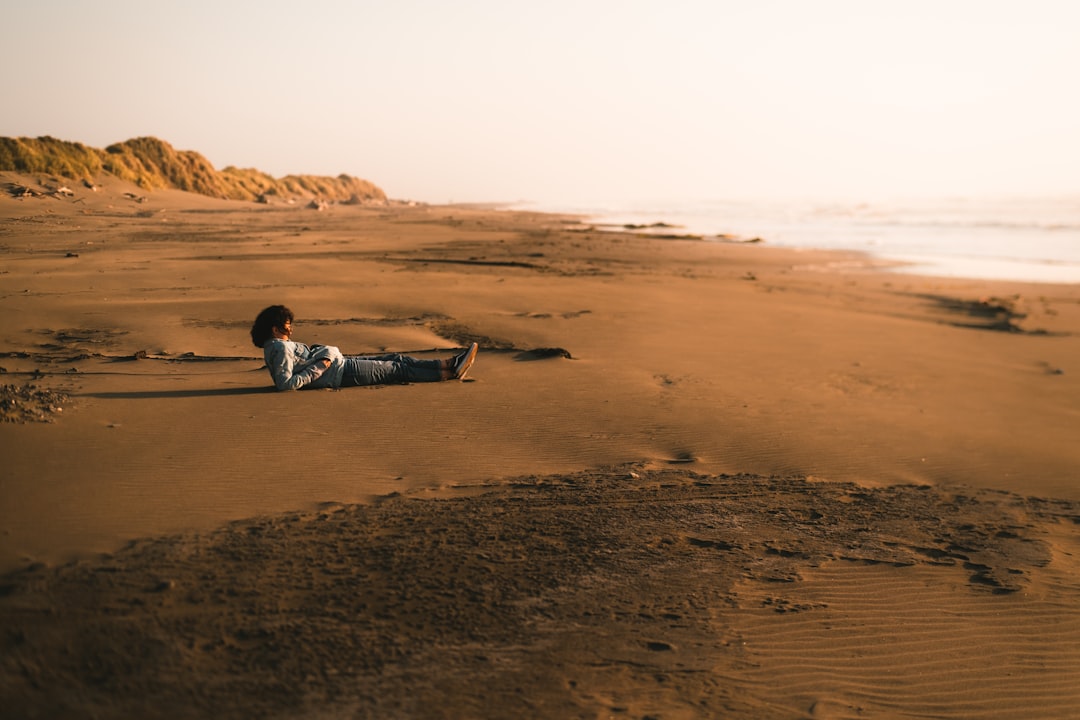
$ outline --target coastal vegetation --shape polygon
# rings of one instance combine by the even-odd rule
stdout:
[[[199,152],[177,150],[165,141],[152,137],[141,137],[110,145],[103,150],[47,136],[35,138],[0,137],[0,170],[31,174],[44,174],[78,180],[92,186],[104,176],[112,176],[132,183],[146,190],[176,189],[224,199],[267,201],[274,197],[285,199],[312,197],[327,201],[358,202],[387,200],[384,191],[369,181],[343,174],[337,176],[293,175],[277,178],[259,170],[228,167],[218,170]]]

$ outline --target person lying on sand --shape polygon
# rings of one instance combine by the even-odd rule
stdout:
[[[251,329],[251,337],[254,345],[263,349],[266,365],[278,390],[295,390],[303,388],[329,388],[414,382],[430,382],[464,378],[476,357],[478,346],[475,342],[464,352],[447,359],[423,360],[400,354],[391,354],[372,356],[344,356],[336,346],[306,345],[291,340],[294,313],[283,305],[273,305],[260,312]]]

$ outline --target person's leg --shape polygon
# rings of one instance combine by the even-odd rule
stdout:
[[[464,378],[466,373],[474,362],[478,349],[477,343],[473,343],[465,351],[447,359],[424,360],[397,353],[368,356],[349,356],[345,358],[345,368],[342,382],[342,386],[349,386],[441,381]]]
[[[378,361],[402,361],[400,360],[410,357],[399,353],[386,353],[384,354],[349,356],[347,356],[356,359]]]
[[[420,360],[403,356],[397,356],[401,359],[375,359],[364,357],[346,357],[344,373],[342,381],[342,386],[354,386],[407,383],[412,382],[431,382],[449,379],[453,375],[447,369],[444,360]]]
[[[429,360],[420,359],[399,353],[390,353],[388,354],[366,356],[354,356],[359,359],[377,361],[383,361],[401,363],[407,365],[419,367],[433,367],[432,362],[441,367],[450,367],[453,361],[452,359],[448,360],[441,359]]]

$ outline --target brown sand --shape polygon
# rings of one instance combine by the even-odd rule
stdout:
[[[459,207],[265,207],[165,191],[149,194],[104,180],[101,191],[68,197],[0,197],[0,361],[5,373],[0,514],[0,713],[7,717],[1070,717],[1080,715],[1080,476],[1080,288],[917,278],[860,267],[855,256],[602,233],[556,217]],[[276,301],[294,308],[297,339],[338,345],[346,352],[445,352],[476,339],[483,348],[469,382],[278,394],[246,336],[255,312]],[[37,180],[0,173],[0,184]]]

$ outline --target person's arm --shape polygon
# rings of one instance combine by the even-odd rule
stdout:
[[[306,363],[297,367],[297,357],[292,353],[284,342],[273,342],[267,347],[266,360],[267,366],[278,390],[297,390],[309,384],[323,374],[329,365],[321,360],[312,363]]]

